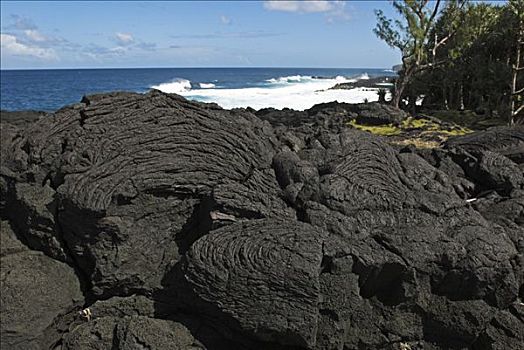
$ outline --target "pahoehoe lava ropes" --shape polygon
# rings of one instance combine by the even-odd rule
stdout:
[[[524,128],[498,127],[451,138],[436,149],[399,145],[394,137],[381,137],[352,126],[365,115],[373,125],[410,125],[414,123],[404,111],[375,103],[359,104],[329,103],[303,111],[281,110],[226,109],[154,90],[148,93],[114,93],[85,96],[80,102],[46,115],[2,112],[1,192],[2,344],[11,349],[43,348],[48,349],[136,349],[140,346],[153,349],[286,349],[427,348],[431,349],[490,348],[518,349],[524,340],[523,297]]]

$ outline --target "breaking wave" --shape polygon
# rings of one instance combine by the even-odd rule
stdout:
[[[266,82],[274,84],[275,83],[281,84],[290,83],[298,83],[308,81],[312,81],[310,80],[315,79],[311,76],[294,75],[292,76],[287,76],[283,77],[273,78],[266,80]]]
[[[358,88],[347,90],[334,90],[330,88],[339,83],[352,82],[362,79],[369,79],[368,73],[355,77],[347,78],[342,76],[330,77],[318,77],[298,75],[279,77],[268,79],[254,87],[235,88],[217,87],[212,83],[201,83],[192,85],[189,80],[179,78],[151,87],[167,93],[177,93],[189,99],[205,102],[216,102],[224,108],[251,107],[257,109],[270,107],[282,109],[286,107],[298,110],[308,109],[315,104],[334,101],[354,103],[379,100],[376,89],[364,88]]]
[[[186,79],[176,78],[168,82],[155,85],[151,86],[151,88],[159,90],[168,93],[177,93],[181,94],[184,92],[190,91],[192,87],[190,81]]]
[[[217,86],[213,83],[201,83],[199,84],[200,88],[205,89],[215,88]]]

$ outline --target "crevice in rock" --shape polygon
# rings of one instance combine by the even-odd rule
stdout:
[[[22,150],[28,155],[30,154],[31,149],[30,144],[28,140],[26,140],[22,146],[21,149]]]
[[[201,237],[209,233],[213,227],[213,221],[211,217],[211,212],[218,206],[212,197],[204,197],[201,201],[195,208],[191,216],[183,226],[180,232],[177,234],[176,239],[180,254],[185,254],[194,242]]]
[[[165,199],[174,197],[181,200],[195,198],[193,197],[198,197],[196,194],[188,190],[185,191],[180,189],[166,188],[154,188],[148,189],[143,191],[143,193],[152,195],[152,196]],[[136,185],[135,188],[136,190]]]
[[[405,266],[398,263],[392,263],[388,262],[378,266],[367,266],[360,262],[358,258],[354,256],[353,272],[359,276],[359,293],[363,298],[368,299],[375,297],[383,304],[387,306],[392,306],[397,305],[405,300],[403,283],[405,278]]]
[[[118,328],[115,324],[115,326],[113,329],[113,334],[112,341],[111,350],[119,350],[120,348],[118,333]]]
[[[332,273],[333,271],[333,258],[329,256],[324,255],[321,262],[320,273],[320,274],[327,273]]]
[[[327,317],[337,322],[341,320],[340,319],[338,315],[334,310],[328,309],[319,309],[319,314]]]
[[[49,183],[49,187],[53,188],[56,192],[60,186],[65,183],[65,175],[66,174],[62,173],[59,169],[55,171],[49,171],[46,175],[42,181],[41,186],[45,186],[48,181]]]
[[[81,264],[77,260],[76,256],[72,253],[72,249],[69,244],[64,238],[63,232],[64,232],[60,219],[60,207],[59,203],[56,203],[54,213],[53,213],[56,226],[56,230],[63,243],[62,246],[65,253],[70,259],[69,264],[74,270],[77,277],[80,283],[80,287],[84,296],[84,303],[86,307],[97,301],[92,292],[92,283],[90,279],[88,274],[81,268]],[[57,200],[56,195],[55,196],[55,200]]]
[[[69,139],[65,138],[62,140],[61,147],[61,154],[64,154],[66,151],[68,147],[68,140]]]
[[[298,221],[306,223],[310,223],[310,221],[308,217],[307,211],[302,205],[295,203],[296,204],[291,207],[295,210],[296,214],[297,221]]]
[[[79,122],[80,127],[82,127],[83,128],[85,124],[85,120],[87,119],[87,116],[85,112],[85,109],[81,109],[79,112],[80,117]]]

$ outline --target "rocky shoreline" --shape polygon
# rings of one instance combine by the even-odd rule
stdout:
[[[391,88],[394,84],[393,83],[395,77],[391,76],[379,76],[381,77],[376,77],[365,79],[361,79],[350,82],[338,83],[330,89],[345,89],[364,88],[383,89],[387,89]]]
[[[2,113],[0,186],[1,232],[1,343],[7,349],[476,349],[523,349],[524,341],[524,127],[498,127],[454,137],[456,126],[437,121],[417,123],[403,112],[386,105],[327,103],[305,111],[281,110],[223,109],[216,105],[188,101],[180,96],[153,91],[146,94],[112,93],[84,97],[81,102],[44,116]],[[422,148],[397,142],[404,132],[411,138],[426,135],[439,124],[450,138],[439,140],[435,147]],[[399,128],[401,134],[378,136],[363,130],[358,126]]]

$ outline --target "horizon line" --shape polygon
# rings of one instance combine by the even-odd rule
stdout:
[[[0,68],[0,71],[23,71],[46,70],[107,70],[114,69],[118,70],[131,69],[390,69],[394,66],[389,67],[316,67],[294,66],[296,67],[288,66],[253,66],[255,67],[239,66],[234,67],[232,66],[222,66],[196,67],[185,66],[183,67],[69,67],[47,68]]]

